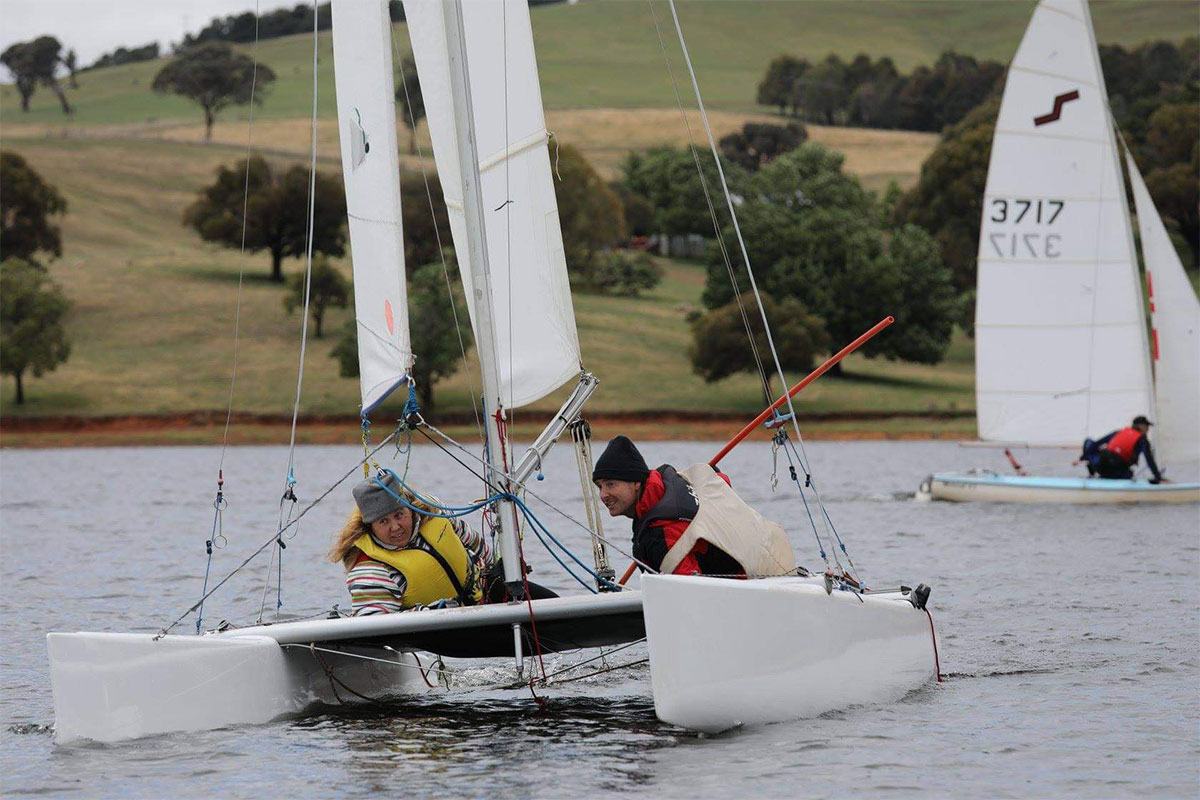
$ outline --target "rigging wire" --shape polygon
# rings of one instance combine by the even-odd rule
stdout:
[[[230,387],[218,469],[219,476],[222,475],[224,461],[227,449],[237,375],[240,335],[240,316],[244,284],[246,236],[248,224],[248,200],[252,146],[253,114],[257,75],[257,50],[259,41],[260,3],[256,0],[255,9],[255,29],[251,55],[253,64],[250,96],[252,100],[248,105],[246,160],[239,255],[239,271],[235,307],[234,330]]]
[[[195,603],[186,610],[167,626],[161,629],[155,637],[157,639],[165,635],[190,614],[195,611],[210,597],[236,574],[270,546],[276,543],[285,532],[298,524],[302,518],[322,501],[392,440],[396,435],[395,431],[386,437],[376,448],[366,455],[347,472],[298,513],[285,525],[279,529],[265,542],[209,590]]]
[[[483,475],[464,462],[431,436],[424,428],[431,430],[469,458],[476,460],[486,469],[488,465],[486,461],[472,453],[464,446],[428,422],[424,422],[417,430],[433,444],[444,452],[479,479],[493,492],[499,492],[498,488],[485,479]],[[604,536],[594,532],[587,525],[575,518],[529,488],[523,486],[522,489],[526,495],[534,498],[586,533],[592,535],[621,555],[631,559],[635,564],[652,573],[657,573],[657,570],[638,559],[625,549]],[[497,469],[496,472],[511,481],[516,481],[512,476]]]
[[[281,500],[281,514],[284,501],[292,501],[288,513],[289,520],[298,502],[294,489],[297,484],[294,471],[297,422],[303,382],[311,295],[313,240],[314,236],[317,150],[318,71],[318,0],[313,0],[312,95],[312,107],[310,129],[310,171],[308,193],[308,211],[305,248],[305,267],[303,317],[297,382],[290,433],[287,474]],[[278,546],[279,567],[277,577],[277,611],[282,605],[282,558],[284,546],[281,534],[275,539]],[[271,566],[269,563],[266,578],[269,584]],[[282,522],[277,526],[282,530]]]
[[[657,36],[671,80],[681,119],[688,135],[689,149],[696,167],[708,211],[713,223],[714,233],[730,282],[743,324],[747,334],[759,378],[762,385],[764,403],[769,406],[772,401],[768,378],[763,364],[745,305],[743,301],[729,253],[724,240],[716,210],[712,202],[707,180],[702,167],[689,120],[686,115],[674,70],[662,34],[657,15],[652,0],[647,0],[654,23]]]
[[[668,0],[674,25],[688,71],[707,138],[716,164],[721,185],[746,270],[747,277],[756,300],[767,341],[789,411],[788,417],[797,439],[808,486],[813,491],[814,497],[828,526],[828,515],[816,484],[807,465],[808,459],[792,398],[788,390],[789,385],[781,365],[761,296],[752,268],[731,195],[707,115],[692,62],[689,54],[674,0]]]

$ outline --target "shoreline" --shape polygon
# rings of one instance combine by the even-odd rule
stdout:
[[[166,415],[0,417],[0,449],[78,447],[218,445],[226,441],[224,412],[197,412]],[[973,410],[942,412],[843,412],[801,415],[799,422],[802,434],[812,440],[975,439]],[[751,419],[748,415],[703,412],[624,412],[587,415],[595,441],[624,433],[635,439],[648,441],[678,439],[721,442],[729,439]],[[283,444],[290,438],[291,416],[268,414],[235,414],[229,419],[228,445],[260,445]],[[299,444],[361,444],[360,417],[347,415],[312,415],[297,422],[296,439]],[[477,429],[472,415],[456,413],[439,416],[430,421],[440,429],[454,438],[473,439]],[[514,441],[530,441],[540,432],[550,412],[519,412],[510,429]],[[373,440],[379,441],[394,430],[394,419],[373,424]],[[751,440],[768,441],[772,432],[764,428],[749,435]]]

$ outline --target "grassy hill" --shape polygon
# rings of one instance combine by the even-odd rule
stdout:
[[[63,220],[65,255],[50,267],[76,305],[69,321],[72,359],[53,374],[27,381],[27,406],[15,408],[11,378],[0,384],[0,405],[5,416],[160,414],[223,411],[228,399],[239,269],[244,268],[235,411],[266,414],[288,413],[295,388],[300,320],[283,312],[281,288],[267,281],[269,259],[207,246],[179,223],[182,211],[218,166],[245,156],[247,109],[226,111],[206,145],[199,110],[183,99],[153,94],[148,87],[163,61],[86,72],[70,95],[78,113],[64,119],[49,92],[39,90],[30,113],[22,114],[12,86],[0,87],[4,147],[16,150],[67,197],[71,211]],[[1030,2],[737,2],[684,0],[679,10],[717,135],[736,129],[749,119],[771,119],[749,101],[767,62],[783,51],[818,59],[827,53],[892,55],[903,70],[932,60],[946,48],[1004,60],[1010,56],[1028,19]],[[626,152],[664,142],[681,145],[686,138],[647,5],[637,2],[586,2],[534,9],[533,20],[549,126],[564,141],[577,145],[607,179],[614,177]],[[699,304],[704,272],[698,265],[667,261],[667,278],[658,289],[635,300],[576,295],[578,324],[585,361],[603,382],[590,407],[597,411],[751,412],[759,407],[758,387],[748,374],[707,386],[688,369],[686,313]],[[851,358],[844,379],[825,378],[800,396],[802,413],[959,411],[974,405],[971,343],[959,338],[945,363],[935,368]],[[300,36],[260,43],[257,56],[280,75],[252,128],[254,150],[282,159],[305,160],[309,138],[310,40]],[[810,127],[810,137],[847,154],[847,169],[877,190],[891,180],[911,185],[937,137],[931,134]],[[1134,44],[1150,38],[1179,38],[1195,31],[1196,7],[1193,2],[1094,1],[1092,7],[1100,40]],[[310,343],[302,411],[307,415],[354,413],[358,383],[338,377],[329,339]],[[330,42],[321,36],[319,156],[324,169],[338,169]],[[462,372],[437,387],[444,411],[469,410],[470,382]],[[334,311],[326,326],[337,331],[347,312]],[[397,48],[407,50],[406,30],[398,25]],[[663,26],[667,6],[656,2]],[[425,126],[419,139],[428,153]]]
[[[753,101],[756,86],[770,60],[783,52],[818,60],[832,51],[848,58],[860,53],[891,56],[903,72],[933,61],[946,49],[1007,62],[1015,50],[1034,4],[1012,0],[858,0],[852,3],[829,0],[684,0],[677,7],[707,105],[715,109],[743,112],[758,110]],[[575,5],[557,4],[533,9],[532,17],[546,109],[674,108],[676,103],[649,5],[645,3],[585,1]],[[127,65],[82,74],[80,89],[69,93],[77,108],[74,124],[151,124],[183,120],[199,124],[200,113],[186,100],[155,95],[148,89],[162,61]],[[1197,5],[1191,0],[1094,0],[1091,6],[1099,41],[1134,45],[1149,39],[1178,40],[1197,31]],[[305,35],[260,42],[257,57],[278,74],[265,106],[255,114],[264,119],[304,118],[309,115],[311,92],[311,40]],[[0,87],[0,113],[6,121],[60,122],[63,118],[50,91],[38,90],[30,113],[21,115],[13,86]],[[334,106],[331,41],[328,32],[320,34],[320,116],[331,118]],[[665,42],[678,74],[682,64],[666,4],[655,3]],[[396,25],[397,48],[409,51],[405,25]],[[244,119],[246,109],[232,109],[223,118]]]
[[[6,415],[112,415],[224,410],[228,400],[239,267],[245,267],[235,410],[253,413],[287,413],[294,395],[301,319],[284,313],[281,287],[266,281],[270,259],[262,253],[241,258],[236,252],[207,245],[179,222],[182,210],[218,165],[242,154],[238,148],[163,141],[42,139],[18,142],[21,154],[68,198],[71,212],[63,219],[64,255],[49,268],[75,303],[68,327],[73,349],[70,360],[56,371],[27,383],[27,404],[21,409],[13,404],[13,381],[5,377],[0,400]],[[668,261],[668,277],[660,287],[637,300],[576,295],[578,326],[586,364],[603,382],[590,407],[598,412],[663,410],[751,412],[760,404],[755,380],[747,374],[708,386],[690,372],[686,354],[689,337],[685,315],[698,304],[704,278],[701,266]],[[823,379],[801,396],[801,408],[812,412],[945,410],[973,405],[970,344],[958,341],[947,363],[937,368],[850,360],[846,379]],[[339,378],[328,339],[310,342],[302,408],[305,414],[353,414],[357,403],[357,381]],[[437,387],[437,396],[445,411],[469,409],[468,378],[461,373]],[[336,311],[326,324],[336,331],[348,311]],[[289,259],[284,270],[296,273],[302,263]]]

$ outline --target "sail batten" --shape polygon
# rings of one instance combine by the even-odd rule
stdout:
[[[1141,295],[1124,190],[1090,19],[1084,0],[1044,0],[1037,6],[1010,68],[995,129],[980,231],[976,317],[976,385],[978,430],[981,439],[1069,445],[1120,426],[1154,407]]]
[[[407,0],[404,7],[459,267],[469,301],[471,320],[479,339],[478,303],[488,303],[494,326],[494,352],[480,355],[493,360],[498,370],[500,399],[506,407],[518,407],[538,400],[581,372],[581,359],[552,178],[545,123],[528,9],[525,0],[501,0],[464,4],[463,32],[470,55],[467,60],[474,131],[456,131],[450,89],[450,57],[440,3]],[[460,135],[475,137],[485,218],[483,228],[490,273],[491,296],[485,296],[473,286],[463,202],[464,180],[456,143]]]
[[[413,361],[409,334],[395,114],[394,84],[388,9],[385,0],[333,0],[333,37],[338,119],[353,269],[360,380],[361,412],[364,417],[380,405],[393,390],[408,381]]]

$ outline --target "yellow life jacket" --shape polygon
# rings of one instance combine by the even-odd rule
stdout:
[[[452,570],[466,597],[460,598],[459,593],[446,571],[434,556],[422,549],[410,547],[398,550],[389,550],[379,546],[368,533],[355,540],[354,546],[370,558],[394,567],[405,577],[407,584],[402,603],[404,610],[419,605],[428,605],[444,599],[453,599],[470,604],[479,603],[482,598],[482,593],[467,551],[450,522],[444,518],[432,517],[424,520],[418,528],[419,535],[445,562]]]

